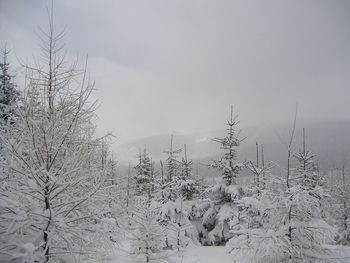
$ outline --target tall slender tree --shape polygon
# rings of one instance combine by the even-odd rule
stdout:
[[[174,177],[179,174],[179,167],[178,154],[182,152],[182,149],[174,149],[173,146],[173,135],[171,135],[170,147],[169,150],[165,150],[164,153],[168,154],[168,156],[166,160],[167,178],[166,182],[172,182]]]
[[[9,73],[9,67],[8,56],[9,52],[6,48],[2,53],[2,62],[0,62],[0,122],[6,122],[13,117],[14,111],[15,111],[14,106],[17,100],[19,93],[16,88],[13,82],[13,78],[14,76]]]
[[[219,245],[225,244],[232,236],[231,232],[231,228],[240,224],[240,211],[237,202],[243,194],[242,187],[237,184],[237,178],[243,164],[237,162],[236,158],[237,153],[236,148],[240,145],[239,132],[237,132],[236,128],[239,122],[233,114],[233,106],[231,106],[230,117],[225,124],[228,128],[226,137],[222,138],[215,138],[214,141],[219,143],[223,152],[222,158],[218,160],[214,160],[210,167],[217,169],[221,174],[221,180],[214,185],[207,188],[206,191],[209,195],[211,199],[211,204],[209,209],[204,213],[202,223],[204,227],[208,232],[209,243]]]
[[[220,160],[214,160],[210,167],[216,168],[221,171],[223,179],[226,185],[232,185],[236,184],[236,179],[240,169],[242,165],[237,165],[236,160],[236,156],[237,154],[236,149],[240,144],[241,140],[239,138],[239,132],[236,131],[236,127],[239,123],[236,117],[233,116],[233,107],[231,104],[231,112],[230,117],[225,124],[228,128],[227,129],[227,133],[226,137],[222,138],[216,138],[213,140],[221,145],[221,149],[224,151],[223,155]]]
[[[1,184],[0,218],[1,253],[9,256],[10,260],[16,260],[20,262],[45,262],[63,260],[70,256],[77,260],[85,255],[97,253],[97,246],[103,247],[102,242],[95,242],[97,237],[101,238],[108,235],[96,234],[103,229],[98,227],[99,220],[108,207],[105,191],[105,173],[97,162],[103,140],[95,136],[92,121],[94,117],[95,105],[88,102],[94,86],[86,77],[86,65],[83,71],[77,69],[77,61],[68,64],[63,53],[64,43],[63,44],[64,32],[55,33],[52,9],[49,18],[49,30],[41,34],[42,48],[41,60],[34,66],[26,65],[27,83],[22,106],[18,109],[16,122],[12,124],[9,137],[3,139],[8,156],[7,166],[12,175],[6,187]]]

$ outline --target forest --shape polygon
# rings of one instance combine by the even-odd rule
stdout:
[[[350,195],[349,168],[345,157],[340,169],[335,170],[331,181],[319,168],[317,156],[309,150],[307,138],[312,137],[306,129],[296,130],[297,108],[291,123],[288,137],[283,146],[285,150],[285,162],[280,164],[283,172],[276,172],[276,163],[265,158],[264,145],[257,142],[254,159],[241,162],[237,160],[241,142],[239,119],[234,113],[233,106],[227,105],[227,114],[216,118],[222,119],[226,132],[219,138],[212,138],[222,153],[219,158],[205,164],[212,176],[203,176],[194,171],[191,149],[185,145],[179,149],[175,145],[176,136],[169,135],[169,146],[165,145],[164,158],[160,160],[154,159],[146,148],[141,150],[135,159],[136,165],[129,165],[126,173],[118,172],[118,162],[110,145],[115,138],[111,132],[99,137],[96,132],[96,111],[98,104],[90,97],[98,87],[88,73],[90,66],[87,59],[70,61],[66,56],[65,31],[57,31],[51,14],[48,29],[38,35],[41,53],[20,66],[25,80],[23,86],[18,86],[8,58],[9,50],[3,48],[0,66],[0,262],[48,262],[52,263],[99,262],[201,262],[189,256],[190,251],[199,248],[214,254],[218,262],[280,262],[350,262]],[[296,148],[296,132],[302,132],[301,149]]]

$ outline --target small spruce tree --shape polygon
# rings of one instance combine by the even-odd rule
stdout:
[[[144,149],[143,153],[139,152],[139,163],[134,167],[136,171],[134,178],[136,186],[136,194],[139,195],[143,195],[150,194],[152,181],[153,181],[153,170],[152,159],[149,157],[146,149]]]
[[[230,119],[224,124],[228,126],[227,131],[227,136],[223,138],[215,138],[214,141],[219,143],[224,151],[224,153],[220,160],[214,160],[210,167],[218,169],[222,174],[222,178],[227,186],[236,184],[236,179],[241,167],[242,166],[236,163],[236,149],[240,144],[241,141],[239,140],[238,135],[235,129],[239,122],[236,117],[233,116],[233,106],[231,106],[231,112]]]
[[[5,123],[9,120],[13,121],[14,114],[15,110],[14,107],[17,100],[19,96],[19,93],[16,88],[13,82],[13,76],[9,72],[9,63],[7,59],[9,52],[6,48],[3,52],[3,60],[0,64],[0,122]]]

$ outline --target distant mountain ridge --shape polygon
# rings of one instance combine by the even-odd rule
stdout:
[[[302,140],[302,128],[306,128],[306,142],[307,148],[315,154],[321,169],[326,170],[338,164],[343,160],[344,156],[348,153],[350,159],[350,120],[344,121],[318,121],[301,123],[297,123],[295,134],[294,147],[295,151],[301,148]],[[257,141],[260,144],[264,144],[265,161],[273,161],[284,167],[286,160],[286,148],[284,144],[288,141],[288,133],[291,128],[291,124],[281,123],[256,126],[242,128],[240,137],[245,138],[237,150],[239,160],[255,160],[256,156],[255,147]],[[225,136],[225,130],[218,130],[212,132],[200,133],[185,135],[174,135],[174,146],[176,149],[181,148],[186,144],[189,157],[193,159],[195,163],[206,163],[220,156],[221,152],[220,146],[211,140],[215,137],[221,138]],[[152,158],[157,162],[166,158],[164,151],[169,148],[170,140],[170,135],[160,135],[133,141],[116,147],[117,158],[120,164],[133,163],[137,162],[137,155],[139,151],[146,147]]]

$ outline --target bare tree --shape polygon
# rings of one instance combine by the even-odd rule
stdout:
[[[287,144],[286,142],[285,144],[287,152],[287,167],[286,182],[287,192],[289,192],[291,187],[291,159],[293,155],[293,146],[295,133],[297,116],[298,105],[296,105],[293,122],[292,128],[289,132],[289,136]],[[287,235],[289,239],[289,242],[292,243],[292,230],[293,232],[292,225],[292,221],[291,223],[292,218],[292,214],[293,204],[292,206],[293,200],[293,195],[290,195],[290,204],[288,211],[288,233]],[[292,255],[292,253],[290,250],[290,255]]]
[[[254,175],[254,179],[257,190],[258,195],[260,195],[260,193],[265,187],[266,182],[265,181],[266,172],[271,170],[272,166],[273,165],[269,164],[265,166],[264,151],[263,144],[261,144],[261,166],[259,166],[259,146],[257,141],[256,144],[256,164],[255,164],[251,161],[249,161],[245,162],[245,167]]]
[[[46,262],[54,258],[64,258],[70,256],[76,259],[81,255],[96,253],[93,248],[96,244],[87,238],[90,235],[95,235],[99,228],[95,226],[107,208],[107,193],[103,190],[105,186],[105,172],[96,161],[101,154],[100,148],[105,138],[97,138],[94,134],[93,120],[96,103],[89,103],[90,95],[95,85],[87,79],[87,61],[82,71],[77,69],[77,60],[70,64],[65,60],[64,45],[64,32],[55,33],[52,9],[49,18],[49,28],[47,32],[41,31],[40,35],[42,54],[33,66],[25,65],[27,73],[27,86],[24,93],[23,104],[18,110],[18,118],[11,129],[11,138],[4,138],[4,144],[9,156],[7,163],[11,176],[6,191],[1,194],[1,216],[0,235],[4,237],[0,249],[11,257],[24,248],[31,251],[30,256],[23,256],[22,260],[26,262]]]

